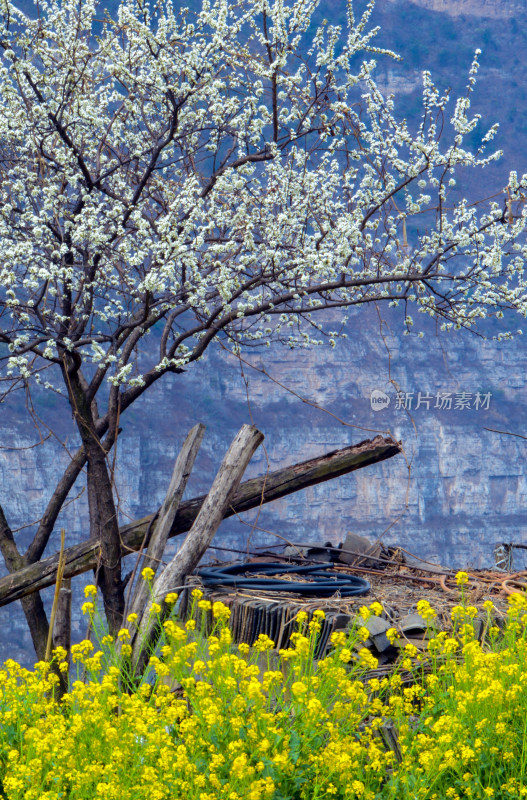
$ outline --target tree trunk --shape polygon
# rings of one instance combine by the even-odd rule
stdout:
[[[46,614],[39,591],[33,594],[22,597],[21,603],[38,660],[43,660],[45,656],[49,627]],[[0,505],[0,548],[7,568],[11,573],[15,573],[25,567],[27,562],[17,549],[12,532],[8,524],[3,510]]]
[[[69,667],[71,663],[71,614],[72,602],[71,579],[63,579],[60,590],[53,630],[53,648],[63,647],[67,654],[67,663]],[[68,672],[61,672],[57,665],[56,672],[59,676],[58,693],[56,698],[61,699],[68,690],[69,686]]]
[[[49,631],[49,625],[42,599],[39,592],[21,598],[21,604],[30,632],[37,659],[41,661],[45,659],[46,648]]]
[[[68,654],[68,662],[71,645],[71,610],[72,602],[71,579],[66,577],[62,582],[59,594],[53,633],[54,648],[60,647],[64,648]]]
[[[73,366],[68,366],[65,359],[63,369],[64,379],[68,390],[75,421],[80,434],[87,460],[87,483],[90,519],[90,538],[96,540],[100,546],[98,562],[95,566],[96,581],[101,590],[105,612],[110,633],[115,636],[122,625],[125,602],[121,568],[121,545],[112,484],[106,459],[106,451],[96,432],[96,422],[78,370]]]

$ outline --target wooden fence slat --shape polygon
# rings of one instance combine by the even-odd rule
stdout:
[[[161,562],[168,538],[171,529],[204,435],[205,425],[199,424],[191,429],[176,460],[172,476],[166,496],[159,512],[159,516],[153,525],[153,531],[144,556],[137,568],[140,574],[145,567],[149,567],[156,573]],[[147,584],[139,577],[129,608],[128,613],[140,613],[147,603],[149,592]]]
[[[171,610],[162,602],[167,594],[184,583],[185,579],[195,568],[208,548],[230,504],[232,498],[255,451],[265,437],[254,426],[243,425],[232,442],[222,462],[210,489],[191,528],[179,550],[154,583],[152,595],[139,611],[138,627],[132,638],[132,667],[141,673],[148,656],[149,647],[155,642],[158,625]],[[161,606],[160,618],[151,613],[153,601]]]

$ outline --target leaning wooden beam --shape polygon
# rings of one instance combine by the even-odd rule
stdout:
[[[132,639],[132,668],[141,674],[149,656],[149,652],[159,635],[159,622],[171,611],[162,603],[167,594],[184,583],[185,579],[195,568],[210,545],[215,534],[229,507],[233,496],[254,453],[265,437],[254,426],[244,424],[229,447],[210,489],[191,528],[179,550],[153,584],[153,597],[148,599],[139,612],[138,629]],[[160,620],[151,614],[153,601],[161,605]]]
[[[240,485],[225,516],[227,517],[275,500],[302,489],[391,458],[401,452],[401,445],[392,438],[380,436],[270,473],[265,476],[249,480]],[[0,606],[8,604],[29,594],[55,584],[58,560],[58,553],[0,579]],[[96,568],[100,557],[99,543],[88,540],[65,550],[64,578],[70,577]],[[155,515],[154,514],[120,527],[123,555],[139,550]],[[201,496],[181,503],[169,534],[172,537],[189,530],[197,516],[205,498]]]
[[[136,565],[139,575],[145,567],[151,568],[155,575],[160,564],[172,526],[204,435],[205,429],[204,424],[198,424],[190,431],[176,460],[172,476],[165,500],[161,507],[158,517],[153,526],[153,532],[140,565]],[[140,615],[149,601],[149,586],[140,577],[134,588],[134,593],[130,603],[128,611]]]

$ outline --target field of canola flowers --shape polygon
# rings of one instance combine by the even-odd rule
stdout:
[[[12,800],[264,800],[378,799],[435,800],[469,798],[520,798],[527,795],[527,598],[521,594],[511,595],[504,627],[497,627],[490,600],[479,610],[465,602],[466,573],[457,573],[461,601],[452,611],[452,632],[437,631],[434,611],[425,599],[417,606],[433,634],[425,654],[408,644],[401,661],[388,678],[370,678],[377,661],[361,644],[369,635],[364,627],[333,634],[330,654],[317,662],[313,657],[323,612],[299,613],[291,647],[276,654],[271,640],[262,635],[253,646],[232,644],[226,605],[206,601],[199,590],[193,591],[193,615],[184,623],[174,615],[164,623],[163,644],[142,679],[134,682],[127,671],[132,614],[119,634],[119,648],[109,635],[101,635],[98,648],[88,639],[71,648],[76,675],[67,694],[58,700],[56,667],[67,672],[66,651],[54,651],[54,666],[41,661],[30,671],[9,660],[0,671],[0,797]],[[400,753],[387,749],[377,732],[388,720],[397,732]],[[97,630],[96,588],[89,585],[83,609]],[[472,622],[478,613],[485,617],[484,633],[477,641]],[[379,602],[361,609],[362,617],[383,612]],[[211,618],[213,628],[207,637],[200,632]],[[173,593],[164,600],[173,606],[178,598]],[[399,636],[394,628],[388,633],[394,640]]]

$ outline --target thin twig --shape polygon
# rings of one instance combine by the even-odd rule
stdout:
[[[500,434],[512,436],[526,440],[527,440],[527,436],[524,436],[517,433],[510,432],[484,427],[484,430],[486,430],[490,432],[495,432]]]

